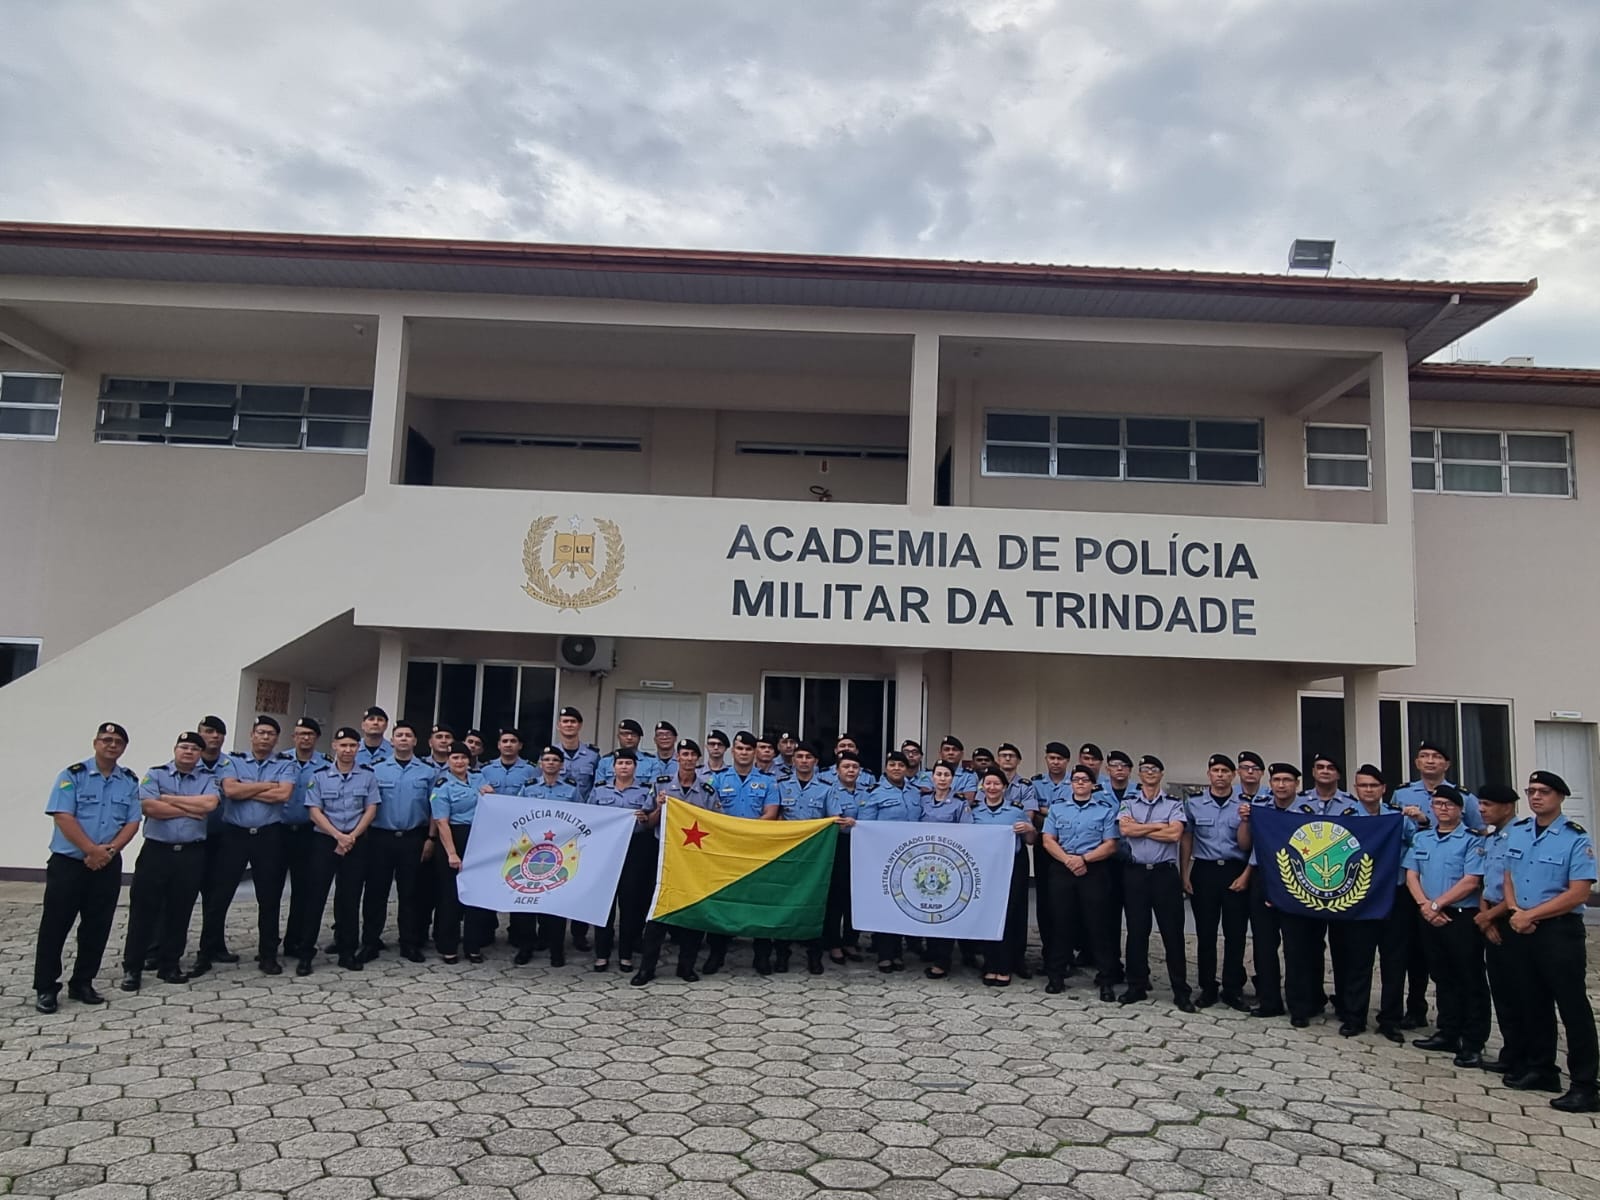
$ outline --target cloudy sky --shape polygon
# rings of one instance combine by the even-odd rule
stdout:
[[[1539,295],[1454,351],[1473,359],[1532,353],[1545,365],[1600,365],[1600,3],[1578,0],[816,0],[795,4],[727,0],[0,0],[0,218],[878,254],[1262,271],[1282,269],[1291,237],[1337,237],[1340,274],[1469,279],[1541,279]]]

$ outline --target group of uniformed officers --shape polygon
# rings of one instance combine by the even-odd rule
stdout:
[[[60,772],[46,808],[54,821],[33,983],[38,1012],[56,1012],[65,939],[77,922],[77,956],[66,993],[81,1004],[105,1003],[94,985],[120,893],[123,850],[143,825],[143,844],[134,867],[120,988],[136,993],[146,972],[175,985],[241,959],[224,941],[226,915],[247,868],[255,886],[260,972],[312,974],[333,892],[332,956],[351,971],[383,954],[391,891],[397,895],[398,953],[419,963],[430,940],[445,962],[479,962],[496,935],[498,914],[461,905],[455,884],[480,795],[492,793],[633,809],[638,819],[609,923],[596,929],[552,917],[512,915],[507,935],[521,965],[541,951],[563,966],[568,938],[604,972],[614,965],[648,985],[669,935],[678,943],[677,975],[691,981],[723,969],[729,941],[646,922],[663,798],[672,796],[712,811],[753,819],[834,819],[842,826],[822,936],[804,947],[809,972],[863,958],[849,908],[849,830],[859,821],[989,823],[1012,829],[1017,853],[1003,938],[959,947],[962,964],[980,969],[986,987],[1029,978],[1027,888],[1032,877],[1047,993],[1060,995],[1080,968],[1091,968],[1100,1000],[1128,1005],[1150,997],[1150,934],[1159,931],[1175,1005],[1185,1013],[1219,1004],[1304,1028],[1331,1003],[1345,1037],[1366,1031],[1375,961],[1381,974],[1376,1030],[1392,1042],[1427,1025],[1427,978],[1436,984],[1435,1031],[1413,1045],[1453,1054],[1456,1066],[1499,1072],[1511,1088],[1558,1092],[1557,1015],[1567,1031],[1569,1088],[1550,1104],[1565,1111],[1600,1111],[1600,1050],[1585,982],[1584,906],[1596,876],[1592,838],[1561,811],[1569,789],[1557,774],[1535,770],[1524,789],[1531,815],[1517,819],[1518,792],[1498,783],[1471,794],[1451,783],[1446,749],[1426,741],[1416,751],[1417,778],[1392,792],[1377,767],[1360,766],[1348,793],[1335,758],[1316,755],[1309,789],[1296,766],[1247,751],[1210,756],[1204,790],[1174,795],[1159,757],[1048,742],[1040,774],[1024,776],[1017,746],[973,750],[947,736],[930,764],[914,740],[887,755],[880,776],[864,767],[855,739],[841,735],[824,770],[821,748],[792,738],[709,732],[703,749],[663,720],[648,751],[638,722],[622,720],[611,754],[581,740],[582,714],[562,708],[555,741],[528,759],[516,730],[501,730],[491,752],[478,734],[432,725],[423,754],[417,727],[371,707],[358,728],[337,728],[325,756],[318,722],[300,718],[284,751],[275,718],[257,717],[245,749],[225,754],[226,724],[211,715],[177,738],[170,760],[138,776],[119,764],[129,740],[121,724],[99,725],[90,756]],[[1264,805],[1314,816],[1402,815],[1404,850],[1391,911],[1381,920],[1321,920],[1272,906],[1254,864],[1250,814]],[[911,946],[935,981],[955,970],[955,944],[932,937]],[[869,947],[881,972],[904,969],[905,938],[873,933]],[[757,940],[753,967],[763,975],[790,969],[790,945]],[[1198,940],[1198,992],[1188,983],[1183,898],[1192,905]],[[203,909],[198,950],[186,972],[182,962],[196,899]],[[1498,1057],[1485,1058],[1492,1008],[1502,1036]],[[1246,931],[1251,932],[1254,1004],[1246,1000]],[[1333,995],[1324,990],[1324,955],[1332,959]],[[279,919],[285,882],[291,891],[286,925]]]

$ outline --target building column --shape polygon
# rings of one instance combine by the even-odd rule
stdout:
[[[934,507],[937,469],[937,431],[939,375],[939,336],[931,333],[913,334],[909,418],[907,472],[907,506],[915,513],[931,513]]]
[[[1409,387],[1409,367],[1404,342],[1399,342],[1383,350],[1373,361],[1369,374],[1372,486],[1375,508],[1374,519],[1380,523],[1410,527],[1412,508]]]
[[[392,631],[382,631],[379,635],[378,662],[374,704],[384,709],[394,721],[405,715],[401,712],[403,680],[405,661],[405,642],[400,634]]]
[[[1355,770],[1362,764],[1369,763],[1381,766],[1382,758],[1380,716],[1379,670],[1346,671],[1343,677],[1343,700],[1345,735],[1344,760],[1346,789],[1352,788]]]
[[[406,401],[410,330],[407,317],[397,312],[385,312],[379,315],[372,393],[372,407],[367,454],[366,490],[370,492],[399,483],[407,429]]]
[[[925,714],[924,709],[924,651],[897,651],[894,656],[895,678],[895,716],[892,749],[896,749],[906,740],[922,741],[924,737]]]

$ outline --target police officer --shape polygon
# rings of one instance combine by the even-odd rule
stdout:
[[[886,756],[883,778],[871,792],[872,820],[876,822],[917,822],[921,820],[922,808],[920,791],[906,781],[906,772],[909,764],[902,753],[895,751]],[[878,932],[872,934],[872,947],[879,971],[885,973],[904,969],[904,941],[902,935]]]
[[[227,725],[220,716],[206,715],[195,727],[205,743],[199,766],[217,778],[219,796],[226,801],[231,781],[237,777],[230,757],[223,749],[227,731]],[[221,863],[220,851],[224,809],[220,802],[209,814],[207,820],[207,841],[199,852],[204,862],[200,898],[203,931],[213,905],[213,897],[220,894],[219,870]],[[225,943],[209,947],[202,944],[206,962],[237,963],[240,957],[229,950]],[[214,917],[210,917],[213,928],[222,929]]]
[[[367,709],[361,722],[362,742],[357,754],[357,763],[374,766],[393,756],[393,744],[385,735],[389,726],[389,716],[382,707],[374,705]]]
[[[1047,993],[1059,994],[1065,990],[1065,978],[1073,972],[1071,930],[1082,929],[1090,945],[1101,1001],[1112,1002],[1116,955],[1112,944],[1113,924],[1106,911],[1110,902],[1109,871],[1116,854],[1119,837],[1118,809],[1100,789],[1094,767],[1079,763],[1070,768],[1068,797],[1052,800],[1043,819],[1042,837],[1051,875],[1047,893],[1054,908],[1054,927],[1058,935],[1046,943]]]
[[[430,822],[429,797],[436,774],[429,763],[416,757],[417,735],[414,725],[403,720],[394,724],[391,754],[373,765],[380,800],[378,810],[367,835],[368,847],[362,911],[361,962],[373,961],[381,954],[391,885],[398,894],[397,926],[400,957],[415,963],[426,961],[422,949],[428,934],[419,896],[427,888],[424,858]]]
[[[1086,742],[1081,747],[1079,753],[1079,765],[1087,766],[1094,773],[1098,787],[1107,784],[1109,777],[1105,769],[1106,759],[1099,746],[1092,742]]]
[[[1502,1038],[1502,1048],[1496,1059],[1483,1061],[1483,1068],[1514,1079],[1527,1071],[1527,1058],[1524,1046],[1526,1020],[1517,971],[1508,942],[1513,936],[1508,925],[1509,909],[1504,898],[1505,850],[1516,815],[1518,792],[1508,785],[1493,782],[1483,785],[1478,794],[1480,813],[1486,828],[1478,846],[1482,861],[1482,889],[1474,922],[1484,941],[1485,963],[1493,1009]]]
[[[964,746],[961,740],[951,733],[941,740],[939,756],[940,760],[949,763],[954,771],[953,787],[956,792],[970,803],[975,802],[978,789],[978,781],[975,772],[963,764]]]
[[[780,807],[776,780],[755,768],[757,738],[747,731],[741,731],[734,736],[731,751],[733,763],[710,779],[717,796],[717,810],[727,815],[750,819],[778,820]],[[725,935],[713,934],[707,936],[708,956],[701,973],[710,976],[723,968],[730,939]]]
[[[725,757],[731,744],[728,735],[720,729],[712,729],[706,736],[704,758],[699,770],[702,778],[708,778],[727,768],[728,764]]]
[[[1432,793],[1432,827],[1417,834],[1404,860],[1408,889],[1420,914],[1439,1011],[1436,1034],[1412,1042],[1419,1049],[1453,1051],[1456,1067],[1480,1067],[1490,1022],[1489,999],[1484,969],[1482,943],[1474,923],[1485,855],[1480,852],[1480,838],[1462,824],[1463,795],[1452,785],[1441,784]]]
[[[1300,1028],[1308,1026],[1310,1019],[1323,1011],[1328,1000],[1324,985],[1326,970],[1328,921],[1300,913],[1286,912],[1278,915],[1283,944],[1285,995],[1291,1025]],[[1293,810],[1310,816],[1353,815],[1358,807],[1353,797],[1339,786],[1342,771],[1338,761],[1328,754],[1316,753],[1312,759],[1313,786],[1301,792]]]
[[[810,742],[794,744],[790,754],[791,763],[788,776],[777,783],[781,820],[813,820],[826,818],[830,785],[820,779],[817,774],[819,757],[816,747]],[[770,942],[766,939],[757,939],[754,946],[755,968],[759,974],[767,974],[768,951],[774,952],[770,968],[779,974],[789,971],[791,952],[789,943],[781,940]],[[809,974],[823,974],[821,936],[806,943],[805,948]]]
[[[513,913],[508,920],[508,940],[517,948],[514,959],[515,965],[526,965],[540,949],[549,949],[551,967],[563,967],[567,919],[553,914],[541,912],[537,914]],[[582,803],[577,788],[566,776],[567,760],[559,743],[542,747],[537,759],[538,776],[521,788],[520,795],[525,798],[568,803]]]
[[[972,823],[972,807],[963,799],[955,794],[952,787],[954,774],[949,764],[940,761],[931,772],[931,789],[925,794],[918,787],[921,809],[921,821],[925,823]],[[927,957],[931,962],[923,972],[928,979],[944,979],[950,974],[954,945],[953,939],[931,937],[926,939]]]
[[[303,947],[314,947],[320,933],[330,887],[334,892],[334,935],[338,966],[347,970],[360,970],[364,967],[358,953],[361,924],[361,893],[366,871],[368,842],[364,838],[375,817],[381,800],[374,768],[355,763],[361,739],[357,730],[341,726],[332,737],[333,761],[315,770],[307,784],[306,805],[317,835],[313,845],[313,890],[300,939]],[[300,958],[295,973],[302,977],[312,973],[313,962],[309,956]]]
[[[764,734],[757,738],[755,765],[756,769],[776,780],[784,777],[784,767],[778,756],[776,736]]]
[[[907,777],[925,797],[932,792],[931,773],[925,762],[923,748],[920,743],[913,739],[904,739],[899,747],[909,763]],[[783,743],[780,738],[780,750]]]
[[[314,887],[313,842],[316,834],[304,801],[311,774],[332,760],[315,748],[322,732],[319,723],[312,717],[302,716],[292,730],[293,749],[294,788],[281,813],[282,835],[286,873],[290,889],[290,903],[284,930],[283,949],[286,957],[297,960],[316,955],[315,943],[302,947],[299,942],[301,930],[306,927],[306,913]]]
[[[1254,979],[1257,1003],[1249,1015],[1258,1018],[1271,1018],[1284,1015],[1283,970],[1280,960],[1280,948],[1283,940],[1281,912],[1269,902],[1258,868],[1256,854],[1247,828],[1252,809],[1266,806],[1259,803],[1248,808],[1241,806],[1241,844],[1251,846],[1248,872],[1251,878],[1251,924]],[[1299,788],[1301,773],[1298,767],[1286,762],[1273,762],[1266,771],[1271,795],[1266,803],[1281,811],[1288,811],[1300,803]]]
[[[500,729],[497,739],[498,757],[479,768],[481,793],[515,796],[520,794],[524,786],[532,781],[537,773],[536,768],[522,757],[523,740],[515,728]]]
[[[641,754],[634,777],[637,784],[653,789],[655,785],[671,775],[676,767],[676,746],[679,735],[674,723],[666,720],[659,720],[653,730],[654,750],[650,755]]]
[[[1035,775],[1030,782],[1036,804],[1032,815],[1037,830],[1041,830],[1051,805],[1070,799],[1074,792],[1069,772],[1072,754],[1070,747],[1061,741],[1046,742],[1044,753],[1045,771]],[[1037,923],[1040,935],[1042,955],[1047,971],[1057,933],[1054,923],[1055,907],[1049,896],[1049,887],[1055,873],[1052,856],[1040,837],[1035,842],[1032,852],[1032,869]],[[1058,935],[1067,938],[1069,952],[1081,944],[1087,952],[1089,944],[1086,932],[1080,928],[1081,914],[1074,908],[1074,925],[1062,929]]]
[[[1244,965],[1245,940],[1249,919],[1249,884],[1245,875],[1248,853],[1240,839],[1241,803],[1234,793],[1236,767],[1229,755],[1211,754],[1207,767],[1208,787],[1204,794],[1184,800],[1186,820],[1180,845],[1180,866],[1184,891],[1191,899],[1197,932],[1198,1008],[1209,1008],[1219,1000],[1237,1011],[1249,1011],[1242,994],[1246,980]],[[1223,948],[1219,990],[1217,940],[1220,924]]]
[[[487,756],[487,742],[479,729],[469,729],[463,739],[471,755],[473,766],[475,770],[483,764]]]
[[[223,785],[222,824],[211,836],[208,851],[211,894],[203,904],[203,921],[198,954],[190,973],[193,978],[208,972],[214,959],[227,962],[224,929],[229,908],[247,867],[251,872],[258,909],[258,967],[264,974],[277,975],[283,971],[277,957],[281,933],[280,908],[286,873],[282,825],[283,807],[292,797],[298,772],[293,755],[276,750],[282,726],[274,717],[258,714],[251,729],[249,750],[229,756],[235,776]]]
[[[221,801],[218,778],[200,763],[207,742],[194,730],[178,736],[171,762],[151,768],[141,779],[139,789],[141,810],[145,818],[144,841],[135,868],[130,894],[129,922],[124,952],[122,991],[137,992],[141,986],[141,970],[151,942],[156,942],[157,979],[177,985],[189,980],[179,967],[193,910],[204,876],[203,850],[207,817]]]
[[[617,747],[633,751],[636,776],[641,765],[640,756],[653,757],[639,747],[644,732],[639,722],[630,718],[619,721],[617,731]],[[611,783],[614,777],[613,766],[615,759],[615,752],[603,756],[599,761],[594,781],[596,785]]]
[[[777,765],[792,772],[793,766],[793,755],[799,744],[798,740],[792,732],[782,730],[777,737]]]
[[[1015,744],[1003,741],[995,752],[995,764],[1004,774],[1007,780],[1007,797],[1022,807],[1034,821],[1040,803],[1029,779],[1020,774],[1021,752]],[[1027,925],[1025,921],[1013,929],[1014,940],[1011,950],[1011,964],[1013,973],[1023,979],[1032,979],[1032,973],[1027,964]],[[1034,882],[1041,891],[1035,902],[1036,909],[1046,904],[1045,890],[1047,885],[1042,878]],[[1041,926],[1041,955],[1043,951],[1043,930]]]
[[[873,810],[870,790],[860,783],[861,765],[859,758],[853,751],[838,753],[835,764],[836,781],[831,785],[825,814],[836,819],[841,828],[836,841],[835,857],[825,910],[823,940],[830,959],[835,965],[843,965],[848,961],[861,961],[852,920],[850,884],[851,830],[859,820],[871,820]]]
[[[1370,1002],[1374,957],[1381,963],[1383,984],[1380,998],[1379,1033],[1396,1044],[1404,1040],[1397,1028],[1405,979],[1405,960],[1390,932],[1398,921],[1416,922],[1415,903],[1407,890],[1393,898],[1400,911],[1397,919],[1394,907],[1385,918],[1328,922],[1328,940],[1333,970],[1335,1007],[1341,1022],[1338,1033],[1348,1038],[1365,1031]],[[1402,826],[1402,856],[1394,880],[1378,880],[1378,887],[1405,887],[1404,858],[1414,826],[1400,815],[1398,806],[1385,800],[1385,783],[1379,768],[1365,763],[1354,774],[1355,799],[1360,810],[1354,815],[1390,817]],[[1392,1004],[1392,1014],[1386,1017],[1386,1004]]]
[[[1463,795],[1463,823],[1469,831],[1481,829],[1483,825],[1477,797],[1449,779],[1451,760],[1449,751],[1440,743],[1423,738],[1419,743],[1413,762],[1417,777],[1395,791],[1394,799],[1420,827],[1428,825],[1431,797],[1440,785],[1449,784]]]
[[[139,831],[139,777],[118,763],[128,744],[127,730],[120,724],[106,721],[97,728],[90,756],[65,768],[57,777],[44,809],[54,822],[35,956],[34,985],[36,1010],[45,1014],[57,1012],[64,945],[75,921],[78,927],[76,961],[66,989],[70,998],[90,1006],[105,1002],[94,986],[112,924],[121,888],[121,852]]]
[[[661,819],[668,799],[677,799],[709,811],[715,811],[717,806],[716,790],[702,775],[700,746],[694,740],[685,738],[676,743],[675,769],[665,781],[659,781],[654,791],[655,806],[649,817],[649,823],[659,843]],[[678,945],[676,976],[687,982],[697,982],[700,977],[695,971],[695,962],[704,938],[703,931],[673,928],[656,921],[648,921],[645,926],[638,970],[630,981],[632,986],[645,986],[654,980],[661,950],[668,936],[672,936]]]
[[[580,710],[571,706],[561,708],[557,721],[557,745],[563,757],[563,778],[576,789],[579,800],[584,800],[592,789],[600,755],[598,747],[581,741],[583,718]]]
[[[834,766],[819,772],[819,777],[830,786],[838,782],[837,765],[840,754],[847,751],[856,755],[861,769],[858,776],[858,785],[870,791],[875,788],[878,780],[872,771],[866,769],[862,762],[858,743],[849,733],[843,733],[837,738],[834,749]]]
[[[1237,777],[1235,789],[1240,801],[1247,804],[1265,803],[1270,802],[1270,790],[1265,784],[1266,764],[1259,754],[1251,750],[1242,750],[1235,756],[1237,764]]]
[[[449,749],[446,772],[435,779],[430,794],[430,812],[439,846],[435,856],[437,884],[435,938],[443,962],[457,964],[464,941],[466,957],[471,964],[484,962],[482,951],[494,934],[487,910],[462,904],[456,884],[469,839],[482,786],[478,775],[472,770],[473,756],[464,742],[454,742]]]
[[[442,774],[449,771],[449,757],[453,745],[457,744],[458,740],[452,726],[440,723],[431,726],[429,738],[429,754],[424,760],[431,768]]]
[[[1571,790],[1561,776],[1542,769],[1531,774],[1525,792],[1532,815],[1514,823],[1505,848],[1505,885],[1514,958],[1523,987],[1527,1071],[1517,1077],[1506,1077],[1508,1087],[1531,1091],[1560,1083],[1556,1067],[1557,1013],[1566,1032],[1569,1091],[1550,1102],[1552,1107],[1567,1112],[1600,1112],[1600,1046],[1585,981],[1586,951],[1582,912],[1596,878],[1595,850],[1589,833],[1560,810]]]
[[[1182,885],[1178,859],[1186,816],[1182,802],[1167,795],[1163,787],[1164,764],[1156,755],[1142,755],[1139,765],[1140,786],[1124,798],[1118,814],[1119,834],[1129,844],[1130,856],[1125,869],[1125,908],[1127,924],[1126,974],[1128,986],[1118,1003],[1136,1003],[1148,998],[1151,985],[1148,950],[1153,916],[1163,942],[1169,978],[1178,1010],[1196,1012],[1186,974]]]
[[[1340,763],[1330,755],[1318,753],[1313,756],[1312,766],[1313,786],[1302,792],[1300,810],[1318,815],[1339,815],[1355,811],[1354,797],[1339,786],[1342,773]]]
[[[1125,881],[1130,848],[1126,840],[1119,837],[1116,854],[1107,863],[1110,899],[1106,918],[1110,926],[1109,935],[1115,961],[1114,979],[1119,983],[1125,978],[1121,957],[1123,914],[1125,906]],[[1113,807],[1119,810],[1123,801],[1137,786],[1133,778],[1133,760],[1126,751],[1114,749],[1107,754],[1101,789]],[[1079,967],[1093,965],[1094,961],[1087,936],[1075,945],[1075,961]]]
[[[610,783],[597,784],[588,802],[603,807],[631,810],[636,820],[606,925],[595,928],[594,972],[608,971],[614,940],[620,971],[634,973],[634,954],[642,938],[658,844],[648,821],[656,806],[652,787],[634,782],[638,759],[636,752],[624,746],[613,752]],[[652,756],[645,756],[648,763],[659,762]]]

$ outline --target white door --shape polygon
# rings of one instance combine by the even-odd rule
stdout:
[[[703,708],[703,696],[696,694],[644,691],[619,691],[616,696],[616,722],[631,718],[639,723],[644,731],[640,748],[654,752],[653,730],[658,721],[668,720],[679,732],[680,737],[693,737],[698,740]]]
[[[334,693],[330,690],[306,687],[303,708],[303,715],[313,718],[323,730],[325,738],[331,738],[333,731],[332,723],[333,719]]]
[[[1536,769],[1548,769],[1562,776],[1569,786],[1572,793],[1562,810],[1590,830],[1595,828],[1594,764],[1596,752],[1596,725],[1588,722],[1535,722]]]

